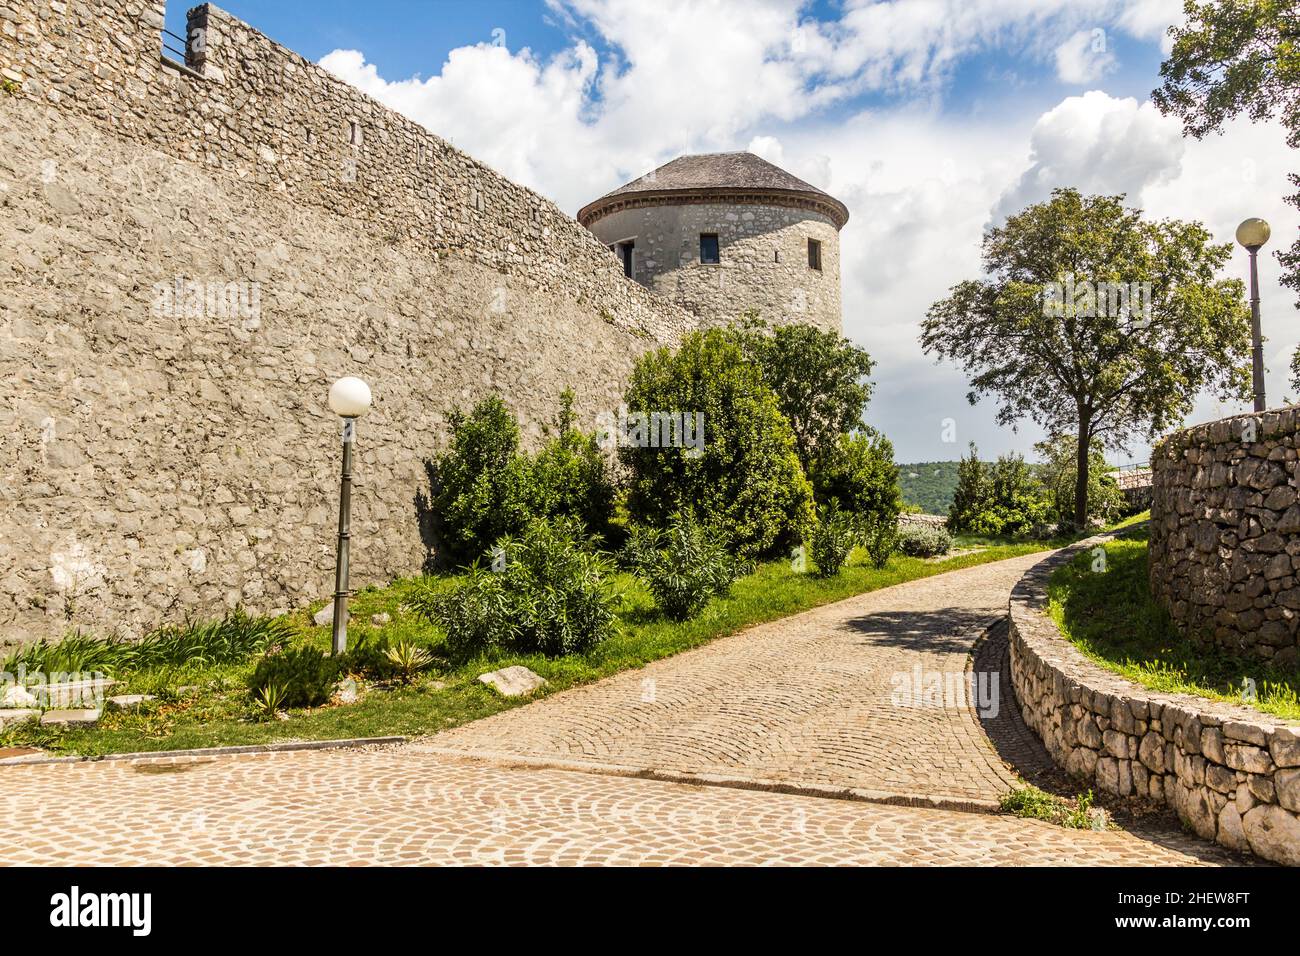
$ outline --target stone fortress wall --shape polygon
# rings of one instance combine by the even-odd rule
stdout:
[[[1095,538],[1044,559],[1029,571],[1012,592],[1009,604],[1011,678],[1025,723],[1041,738],[1052,759],[1085,786],[1117,796],[1167,805],[1200,837],[1286,865],[1300,865],[1300,724],[1241,706],[1184,695],[1158,693],[1101,668],[1065,639],[1047,613],[1047,582],[1052,571],[1082,550],[1101,542]]]
[[[1300,661],[1300,476],[1297,472],[1300,406],[1206,423],[1170,435],[1153,448],[1150,591],[1191,638],[1292,668]]]
[[[535,441],[565,385],[574,385],[584,420],[615,406],[635,357],[694,328],[695,317],[624,278],[619,264],[591,233],[560,210],[211,5],[191,9],[187,65],[161,57],[162,5],[138,0],[6,0],[0,14],[0,444],[0,643],[82,628],[133,634],[186,615],[210,616],[239,604],[261,613],[283,610],[329,593],[337,496],[338,421],[324,405],[328,384],[343,374],[361,375],[375,390],[375,407],[358,428],[353,555],[354,586],[419,572],[430,553],[426,461],[445,439],[446,412],[495,390],[503,394]]]
[[[798,322],[837,332],[842,331],[839,231],[829,217],[814,210],[755,203],[655,203],[639,205],[632,201],[628,207],[603,215],[589,226],[608,246],[631,239],[634,243],[634,279],[700,317],[726,316],[742,302],[772,324]],[[720,262],[700,262],[699,234],[714,233],[719,236]],[[808,239],[821,242],[821,271],[809,267]]]

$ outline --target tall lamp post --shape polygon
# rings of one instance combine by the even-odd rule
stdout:
[[[1236,240],[1248,250],[1250,258],[1250,286],[1252,318],[1252,346],[1253,368],[1254,411],[1259,412],[1266,410],[1262,338],[1260,314],[1260,301],[1258,287],[1257,252],[1270,238],[1271,228],[1265,220],[1258,218],[1247,218],[1236,229]]]
[[[331,409],[342,418],[342,462],[332,634],[332,652],[337,655],[346,650],[347,604],[348,594],[351,487],[351,474],[356,420],[366,414],[372,402],[370,387],[362,380],[354,377],[344,377],[334,382],[329,391],[328,403]]]

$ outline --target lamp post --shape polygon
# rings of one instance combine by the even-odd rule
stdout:
[[[337,655],[346,650],[347,602],[348,594],[351,485],[351,473],[356,420],[366,414],[372,402],[371,390],[365,382],[356,377],[344,377],[334,382],[329,391],[328,402],[331,409],[342,418],[342,462],[332,634],[332,652]]]
[[[1252,346],[1253,368],[1254,409],[1258,413],[1266,410],[1263,356],[1257,265],[1257,252],[1270,238],[1271,228],[1265,220],[1258,218],[1247,218],[1236,229],[1236,240],[1248,250],[1250,258],[1250,285],[1252,320]]]

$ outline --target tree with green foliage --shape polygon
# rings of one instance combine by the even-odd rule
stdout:
[[[764,381],[775,392],[780,409],[790,424],[799,461],[806,474],[811,475],[820,456],[834,454],[841,435],[861,427],[863,413],[873,390],[868,379],[874,364],[867,352],[837,333],[802,324],[781,325],[771,329],[754,318],[735,329],[747,358],[759,367]]]
[[[893,460],[894,455],[892,443],[881,433],[871,427],[863,427],[855,432],[838,436],[832,451],[826,451],[815,460],[811,476],[815,498],[819,503],[834,507],[859,517],[877,516],[896,520],[902,508],[898,469]]]
[[[984,464],[979,458],[976,445],[972,441],[969,446],[969,456],[963,456],[958,464],[957,483],[948,513],[947,527],[952,531],[959,533],[970,527],[975,517],[984,505],[988,497],[988,477]]]
[[[1182,419],[1202,389],[1213,389],[1222,398],[1245,396],[1249,380],[1249,318],[1240,281],[1216,278],[1233,251],[1230,244],[1214,245],[1203,225],[1172,220],[1146,221],[1139,210],[1124,207],[1123,196],[1084,196],[1074,189],[1056,189],[1049,201],[1032,205],[986,233],[982,246],[985,278],[961,282],[929,310],[920,338],[926,351],[962,364],[971,378],[970,403],[987,394],[996,397],[998,423],[1010,425],[1028,416],[1050,433],[1073,432],[1079,447],[1074,524],[1085,525],[1090,463],[1086,451],[1097,441],[1119,449],[1140,428],[1152,437]],[[1138,303],[1100,292],[1104,289],[1136,290]]]
[[[1294,0],[1185,0],[1185,26],[1172,28],[1173,46],[1161,68],[1162,86],[1151,95],[1160,112],[1180,118],[1186,133],[1199,139],[1211,132],[1221,132],[1226,123],[1242,113],[1254,121],[1278,118],[1288,131],[1287,142],[1291,148],[1300,147],[1300,10]],[[1279,250],[1276,255],[1284,270],[1283,283],[1300,293],[1300,239],[1287,250]],[[1292,387],[1300,389],[1300,348],[1292,359]],[[1300,208],[1300,190],[1286,198],[1290,205]],[[1292,185],[1300,188],[1300,175],[1289,174]]]
[[[1075,437],[1071,435],[1058,435],[1038,443],[1033,447],[1043,463],[1037,470],[1038,477],[1045,487],[1057,520],[1064,525],[1070,524],[1075,514],[1075,496],[1077,492],[1077,450]],[[1116,519],[1126,508],[1126,498],[1109,472],[1101,442],[1094,441],[1089,453],[1089,478],[1087,496],[1087,514],[1090,521],[1104,524]]]
[[[747,361],[733,333],[717,329],[689,333],[676,351],[664,348],[645,354],[637,361],[624,399],[632,413],[700,416],[704,432],[702,448],[630,445],[619,450],[630,471],[628,510],[634,519],[655,527],[666,527],[675,512],[689,513],[698,521],[730,535],[729,545],[742,557],[753,558],[793,547],[813,521],[812,491],[800,465],[791,428],[779,407],[777,398],[754,364]]]

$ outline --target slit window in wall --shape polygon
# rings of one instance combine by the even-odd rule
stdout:
[[[360,123],[352,119],[349,123],[349,145],[359,146],[362,142],[362,133]]]
[[[623,268],[623,272],[626,277],[631,278],[634,276],[634,250],[635,244],[633,240],[627,240],[617,243],[615,249]]]
[[[773,258],[774,263],[781,263],[781,252],[779,248],[775,248]]]
[[[720,263],[719,239],[717,234],[703,232],[700,236],[700,263],[715,264]]]
[[[425,154],[425,148],[423,143],[417,143],[417,162],[422,164],[424,162]]]
[[[821,242],[813,239],[808,239],[808,263],[810,268],[818,271],[822,271]]]

